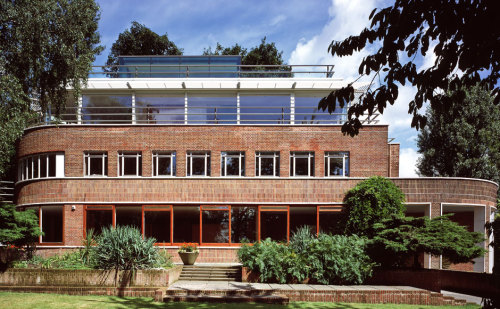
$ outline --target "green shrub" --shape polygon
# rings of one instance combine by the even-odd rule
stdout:
[[[382,177],[376,176],[363,181],[347,192],[344,198],[344,202],[345,206],[342,213],[344,227],[344,233],[348,235],[355,234],[359,236],[373,236],[368,234],[374,224],[388,218],[392,215],[396,215],[403,216],[405,209],[405,197],[401,190],[391,181]]]
[[[103,228],[100,235],[96,239],[97,244],[94,248],[95,260],[95,267],[101,269],[129,270],[153,268],[160,258],[157,250],[154,246],[155,238],[143,238],[139,230],[128,226],[118,226],[115,228]]]
[[[67,252],[61,255],[56,255],[46,258],[36,255],[29,259],[14,262],[13,267],[16,268],[34,268],[57,269],[87,269],[92,268],[86,264],[82,258],[80,251],[73,251],[71,252]]]
[[[302,228],[293,235],[289,245],[278,243],[269,239],[264,240],[253,245],[244,244],[238,251],[238,257],[243,266],[260,273],[260,282],[278,282],[282,283],[301,282],[308,278],[315,282],[323,284],[360,284],[371,275],[374,264],[365,252],[366,240],[355,235],[349,236],[320,234],[317,239],[309,230]]]

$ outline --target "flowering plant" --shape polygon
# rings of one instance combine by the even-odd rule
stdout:
[[[197,252],[198,252],[198,248],[196,243],[183,243],[179,249],[178,252],[180,253]]]

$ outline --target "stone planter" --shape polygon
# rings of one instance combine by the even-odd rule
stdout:
[[[193,265],[195,262],[199,254],[199,252],[180,252],[178,253],[184,265]]]

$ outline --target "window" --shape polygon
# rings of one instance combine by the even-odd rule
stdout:
[[[221,152],[221,176],[245,176],[245,161],[244,152]]]
[[[290,157],[290,176],[295,177],[310,177],[314,176],[314,152],[291,152]]]
[[[175,152],[153,152],[153,176],[176,176],[176,156]]]
[[[106,152],[89,152],[84,152],[84,172],[85,176],[107,176],[107,172],[108,160]]]
[[[251,242],[255,242],[257,239],[257,207],[245,206],[231,206],[231,243],[241,243],[245,240]]]
[[[289,226],[289,206],[260,206],[259,212],[260,220],[260,240],[264,240],[269,238],[275,241],[284,242],[288,241],[289,233],[288,234]]]
[[[114,226],[114,206],[87,206],[85,216],[85,230],[87,234],[90,229],[94,230],[94,235],[100,234],[103,228],[108,227]]]
[[[186,176],[210,176],[210,152],[206,151],[194,151],[190,152],[187,152],[187,171]]]
[[[199,243],[200,237],[200,208],[187,206],[185,207],[182,206],[178,207],[174,207],[173,210],[174,210],[173,239],[174,243],[193,242]]]
[[[40,218],[41,227],[41,231],[44,233],[41,237],[41,243],[63,243],[63,206],[43,206],[40,210],[41,220]]]
[[[172,211],[171,206],[144,206],[144,237],[152,237],[156,239],[156,243],[166,244],[171,243],[171,229]]]
[[[316,233],[317,217],[317,208],[314,206],[306,206],[302,207],[290,207],[289,211],[290,221],[290,234],[293,235],[300,228],[305,226],[310,228],[312,233]]]
[[[21,160],[19,166],[19,180],[25,180],[52,177],[64,177],[64,153],[46,153],[48,154],[43,154],[26,157]],[[60,162],[59,164],[56,164],[56,161]],[[56,156],[58,159],[56,160]]]
[[[336,106],[335,110],[331,113],[322,110],[318,108],[318,104],[323,97],[328,96],[328,92],[320,95],[316,94],[311,95],[304,93],[295,95],[295,124],[341,124],[347,120],[347,113],[348,105],[346,104],[343,108]]]
[[[224,243],[229,243],[229,230],[230,206],[201,206],[202,234],[202,238],[201,242],[209,244]]]
[[[225,96],[217,95],[217,96],[205,94],[204,96],[198,95],[188,97],[188,113],[187,118],[189,124],[237,124],[237,98],[235,94]]]
[[[142,221],[142,206],[115,206],[115,214],[116,226],[128,226],[136,228],[140,231],[142,227],[141,221]]]
[[[280,173],[279,174],[280,158],[279,152],[256,152],[256,177],[266,176],[270,176],[279,177]]]
[[[325,152],[325,177],[344,177],[349,176],[349,152]]]
[[[82,115],[83,113],[82,121],[86,124],[99,124],[106,123],[110,124],[131,123],[132,121],[132,96],[128,95],[119,95],[97,94],[88,95],[86,94],[82,96]]]
[[[118,153],[118,176],[142,176],[142,159],[141,152],[133,152],[123,151]]]
[[[183,94],[159,95],[150,95],[140,94],[136,95],[136,119],[137,123],[160,124],[183,124],[185,121],[185,95]],[[163,68],[163,70],[167,70],[170,68]]]
[[[240,120],[242,124],[289,124],[290,120],[291,108],[290,110],[291,103],[290,94],[286,95],[240,95]]]

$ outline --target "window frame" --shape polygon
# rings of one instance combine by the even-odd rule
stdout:
[[[86,205],[84,206],[83,227],[83,236],[84,240],[86,238],[87,222],[87,212],[88,210],[99,211],[107,211],[111,210],[112,214],[112,222],[111,226],[114,228],[116,225],[116,220],[115,205],[109,205],[103,204],[101,205]]]
[[[315,161],[314,163],[315,156],[315,152],[313,151],[291,151],[290,154],[290,177],[314,177],[315,175]],[[298,158],[307,158],[308,160],[308,175],[296,175],[296,159]]]
[[[210,177],[211,171],[210,165],[211,163],[211,152],[209,151],[187,151],[186,154],[186,177]],[[193,158],[204,158],[204,175],[193,175]]]
[[[255,158],[256,172],[255,176],[258,177],[280,177],[280,164],[277,164],[277,162],[281,163],[280,160],[280,152],[278,151],[256,151]],[[273,175],[263,175],[261,174],[262,170],[261,163],[262,158],[272,158],[273,160]]]
[[[84,154],[84,177],[107,177],[108,175],[108,161],[109,163],[108,155],[106,151],[85,151]],[[102,160],[102,175],[90,175],[91,164],[90,163],[92,158],[99,158],[99,156]]]
[[[350,159],[350,152],[346,151],[329,151],[324,153],[325,163],[325,177],[331,177],[335,178],[348,177],[350,176],[348,172],[346,175],[346,165],[349,169]],[[342,159],[343,166],[342,167],[343,174],[341,175],[330,175],[330,159],[331,159],[334,158]],[[346,157],[349,162],[346,163]],[[334,155],[334,154],[338,154],[339,155]]]
[[[245,175],[245,152],[243,151],[222,151],[221,154],[221,177],[244,177]],[[227,158],[238,158],[239,162],[239,168],[238,175],[227,175]]]
[[[57,178],[57,154],[65,154],[62,152],[48,152],[46,153],[42,153],[30,155],[24,157],[20,160],[19,167],[19,181],[32,180],[47,178]],[[42,164],[40,164],[42,160],[45,160],[45,176],[42,176],[41,169]],[[50,161],[53,161],[53,168],[54,172],[53,176],[50,176],[51,166]],[[49,159],[53,156],[53,160]],[[34,171],[36,166],[36,172]],[[35,178],[35,172],[37,176]]]
[[[152,154],[152,177],[175,177],[176,175],[176,152],[174,151],[153,151]],[[158,173],[159,159],[161,158],[170,158],[170,175],[159,175]]]
[[[141,177],[142,175],[142,151],[118,151],[117,173],[118,177]],[[136,175],[124,175],[124,170],[125,164],[124,159],[126,158],[135,158],[136,160]]]
[[[43,227],[42,223],[43,223],[42,218],[43,212],[42,208],[48,206],[56,207],[58,206],[62,208],[62,227],[61,225],[62,233],[62,241],[60,242],[42,242],[43,239],[41,234],[38,238],[38,245],[42,246],[63,245],[65,244],[65,206],[63,205],[45,205],[43,206],[39,206],[35,208],[38,213],[39,228],[40,232],[44,233],[43,232]],[[24,210],[30,209],[34,209],[32,207],[28,207]]]

